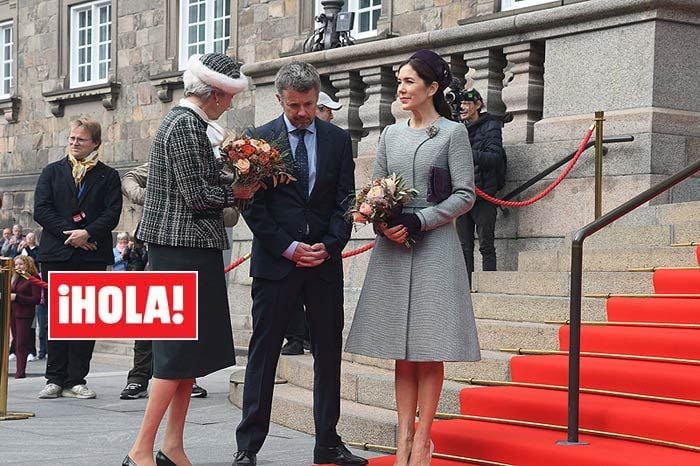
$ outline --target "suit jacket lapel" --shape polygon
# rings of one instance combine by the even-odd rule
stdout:
[[[273,130],[275,134],[273,136],[278,143],[281,151],[287,151],[293,168],[295,167],[295,160],[293,151],[292,151],[286,124],[282,115],[277,119]],[[298,182],[293,182],[291,187],[301,198],[306,203],[306,196]]]
[[[64,180],[67,182],[69,191],[70,191],[73,199],[77,202],[77,198],[78,192],[74,180],[72,173],[72,168],[69,161],[67,155],[63,161],[61,165],[61,169]]]

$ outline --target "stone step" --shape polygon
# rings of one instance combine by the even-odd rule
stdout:
[[[559,350],[558,335],[559,326],[541,323],[525,322],[504,321],[484,319],[476,319],[480,345],[482,349],[497,351],[503,348],[532,348],[552,350]]]
[[[672,204],[662,204],[650,206],[643,206],[631,212],[617,221],[616,225],[658,225],[682,223],[686,222],[690,220],[700,218],[700,201],[692,201]]]
[[[395,410],[394,374],[393,369],[385,369],[347,361],[343,361],[341,377],[341,399],[386,409]],[[297,386],[311,391],[313,385],[313,357],[309,354],[295,356],[284,356],[280,358],[277,370],[278,376]],[[440,411],[459,412],[459,392],[468,385],[452,381],[446,380],[443,386],[439,407]]]
[[[570,274],[566,272],[548,272],[519,271],[515,272],[474,272],[472,288],[475,292],[484,293],[497,293],[523,295],[523,294],[545,296],[568,296],[570,289]],[[584,272],[582,283],[583,294],[604,293],[653,293],[652,273],[646,272]]]
[[[568,297],[516,295],[496,293],[473,293],[472,298],[475,313],[475,317],[483,319],[490,319],[512,321],[541,322],[552,320],[568,320],[570,313],[570,302]],[[606,300],[597,298],[582,298],[582,320],[599,321],[606,321]]]
[[[685,248],[673,247],[607,249],[589,249],[584,241],[583,270],[593,272],[615,271],[624,272],[631,268],[663,266],[670,267],[681,267],[698,265],[693,252]],[[519,254],[518,265],[518,271],[555,271],[566,272],[570,270],[571,264],[570,250],[551,250],[547,251],[524,251]]]
[[[107,363],[131,368],[133,366],[134,340],[97,340],[95,346],[92,359],[96,362]]]
[[[392,410],[367,405],[347,400],[341,400],[341,415],[337,428],[344,441],[366,442],[384,445],[395,445],[396,413]],[[312,392],[306,389],[290,383],[275,385],[272,408],[271,421],[289,428],[313,434],[314,430]],[[242,403],[243,385],[231,383],[229,395],[229,399],[234,405],[241,407]]]
[[[673,241],[673,235],[674,225],[623,225],[617,226],[613,224],[593,234],[585,240],[585,248],[632,248],[662,246],[669,246]],[[564,237],[564,249],[570,249],[573,233],[570,233]]]

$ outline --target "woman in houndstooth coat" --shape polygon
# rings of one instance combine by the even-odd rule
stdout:
[[[452,81],[447,64],[435,53],[425,50],[416,53],[399,68],[398,94],[403,108],[412,112],[410,120],[387,127],[381,135],[373,178],[380,178],[395,172],[420,192],[390,224],[377,226],[379,232],[347,342],[346,351],[372,357],[396,360],[396,391],[399,431],[396,465],[429,465],[431,452],[430,429],[439,398],[444,375],[443,361],[475,361],[481,358],[468,285],[467,272],[454,222],[457,217],[467,212],[474,204],[473,163],[467,131],[463,125],[449,120],[450,110],[443,98],[443,90]],[[426,199],[431,172],[436,170],[452,185],[437,199]],[[418,240],[409,250],[402,244],[411,235]],[[416,407],[420,413],[418,427],[414,430]]]

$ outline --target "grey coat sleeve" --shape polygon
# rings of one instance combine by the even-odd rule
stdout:
[[[433,206],[419,210],[417,214],[421,221],[423,231],[431,230],[452,221],[470,210],[475,202],[474,179],[474,169],[470,143],[467,130],[463,125],[454,125],[450,137],[448,151],[448,165],[450,173],[452,186],[452,194],[445,200]]]

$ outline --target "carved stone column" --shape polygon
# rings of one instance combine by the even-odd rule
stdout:
[[[503,90],[502,97],[507,109],[513,116],[513,121],[505,126],[503,132],[504,143],[515,143],[532,142],[534,134],[534,124],[542,118],[543,107],[544,71],[544,43],[530,42],[506,47],[503,50],[508,61],[512,64],[511,70],[514,79]]]
[[[395,76],[390,66],[381,66],[360,70],[360,75],[366,87],[365,91],[366,99],[364,103],[359,109],[359,116],[362,122],[365,134],[358,146],[358,156],[376,154],[377,143],[382,130],[387,126],[395,122],[390,108],[395,98],[397,89]]]
[[[341,127],[346,128],[351,134],[354,156],[357,156],[358,143],[366,134],[363,128],[363,123],[359,116],[359,108],[364,103],[365,97],[365,86],[358,71],[346,71],[344,72],[334,73],[330,74],[329,79],[332,85],[337,91],[335,98],[344,106],[340,110],[334,113],[335,116],[334,123]]]
[[[501,49],[493,48],[495,49],[484,49],[471,52],[465,53],[464,58],[470,68],[474,69],[472,76],[474,83],[473,87],[482,95],[487,111],[492,114],[502,116],[505,112],[505,107],[502,97],[504,74],[504,69],[507,63],[504,55]]]

